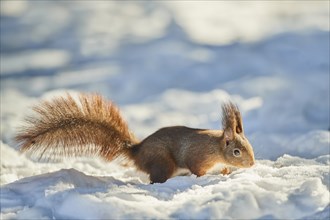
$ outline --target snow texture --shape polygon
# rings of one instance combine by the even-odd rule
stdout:
[[[274,1],[96,1],[6,1],[1,1],[0,39],[1,63],[1,219],[330,219],[330,112],[329,1],[280,2]],[[129,166],[124,166],[120,160],[108,163],[98,158],[67,158],[62,161],[49,163],[38,162],[19,153],[13,138],[25,115],[31,113],[30,107],[40,100],[62,95],[67,91],[74,93],[80,92],[98,92],[118,104],[131,129],[141,139],[163,126],[180,125],[202,128],[220,129],[220,105],[227,100],[233,100],[240,107],[243,117],[245,132],[253,147],[257,158],[256,165],[248,169],[238,169],[225,177],[215,170],[202,177],[191,175],[174,177],[162,184],[149,184],[148,176]]]

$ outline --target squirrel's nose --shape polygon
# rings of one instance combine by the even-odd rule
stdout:
[[[251,161],[244,161],[243,164],[244,167],[252,167],[255,163],[255,161],[253,160]]]

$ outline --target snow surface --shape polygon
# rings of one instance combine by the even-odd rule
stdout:
[[[277,2],[183,1],[136,2],[102,1],[93,2],[85,1],[1,1],[0,40],[1,60],[1,219],[151,219],[330,219],[330,213],[330,130],[329,15],[329,1],[306,1],[302,4],[294,1]],[[163,126],[178,125],[215,129],[220,128],[220,104],[229,98],[238,104],[243,114],[245,132],[254,148],[257,160],[256,166],[249,169],[239,169],[227,176],[220,175],[217,169],[203,177],[189,176],[177,176],[162,184],[149,184],[148,176],[119,161],[107,163],[97,158],[66,159],[61,162],[43,163],[34,161],[24,155],[20,155],[12,138],[23,117],[32,110],[28,109],[40,99],[60,95],[67,91],[99,92],[119,105],[130,127],[141,139]]]

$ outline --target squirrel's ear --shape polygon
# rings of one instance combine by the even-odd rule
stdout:
[[[224,129],[224,135],[225,141],[230,141],[234,139],[234,131],[231,129]]]
[[[243,132],[243,128],[241,116],[240,112],[237,106],[231,102],[229,102],[222,105],[222,123],[225,135],[229,140],[233,138],[235,133],[237,133],[239,134]]]
[[[235,132],[238,134],[242,133],[244,131],[243,128],[243,124],[241,114],[237,106],[236,105],[234,110],[236,121],[236,125]]]

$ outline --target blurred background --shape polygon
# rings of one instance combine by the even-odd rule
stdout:
[[[98,92],[119,105],[132,130],[142,139],[160,127],[179,124],[194,127],[220,129],[220,104],[229,98],[238,103],[243,115],[245,130],[257,153],[258,158],[274,159],[285,153],[308,158],[329,153],[329,58],[329,1],[53,1],[1,1],[1,49],[1,141],[15,148],[11,140],[28,107],[36,103],[38,99],[60,94],[66,91]]]

